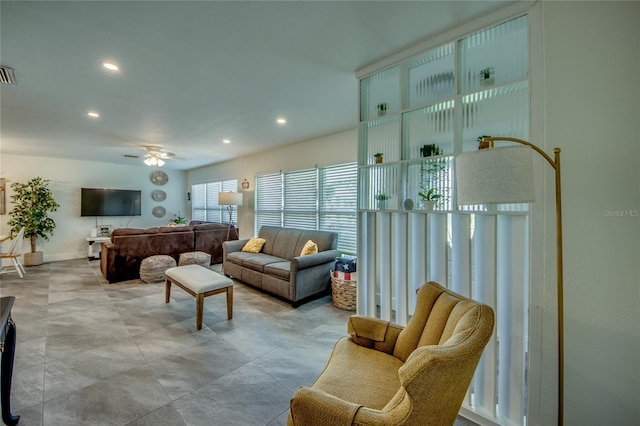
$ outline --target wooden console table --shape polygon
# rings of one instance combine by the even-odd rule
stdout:
[[[2,352],[0,364],[0,402],[2,409],[2,420],[6,425],[13,426],[18,423],[20,416],[15,416],[11,414],[10,405],[10,397],[16,339],[16,332],[15,325],[11,317],[11,309],[15,300],[14,296],[0,297],[0,352]]]

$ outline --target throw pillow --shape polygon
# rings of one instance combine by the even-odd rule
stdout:
[[[300,256],[304,256],[318,253],[318,249],[317,244],[312,241],[313,240],[308,240],[305,244],[300,254]]]
[[[266,241],[266,239],[260,238],[252,238],[243,246],[244,247],[240,250],[244,252],[259,253],[261,250]]]

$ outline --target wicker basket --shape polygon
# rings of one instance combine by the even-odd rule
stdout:
[[[356,287],[357,281],[351,280],[344,280],[337,278],[332,275],[331,278],[332,298],[332,302],[335,307],[345,310],[356,310]]]

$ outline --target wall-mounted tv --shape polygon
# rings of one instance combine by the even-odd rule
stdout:
[[[81,201],[80,216],[141,216],[141,190],[135,190],[107,189],[91,188],[81,188]]]

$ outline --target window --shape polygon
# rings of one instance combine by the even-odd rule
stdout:
[[[238,182],[236,178],[229,180],[196,184],[192,185],[191,190],[192,212],[192,220],[228,223],[229,221],[227,206],[220,206],[218,203],[218,192],[237,192]],[[237,223],[237,209],[233,209],[232,216],[234,224]]]
[[[269,225],[322,230],[338,232],[339,236],[338,248],[342,253],[356,254],[357,208],[357,167],[355,162],[333,166],[261,175],[256,178],[256,188],[255,229],[256,235],[262,226]]]

